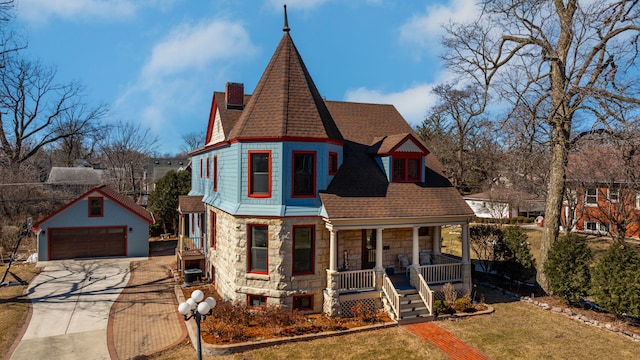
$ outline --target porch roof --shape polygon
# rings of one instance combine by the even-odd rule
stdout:
[[[184,196],[179,196],[178,203],[178,211],[182,213],[202,213],[206,210],[203,202],[202,203],[203,196],[190,196],[186,195]]]

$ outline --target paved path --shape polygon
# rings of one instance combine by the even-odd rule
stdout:
[[[480,360],[486,360],[490,359],[479,351],[479,350],[464,343],[453,334],[443,329],[433,322],[426,322],[406,325],[404,327],[426,341],[437,347],[451,357],[451,359]]]
[[[184,339],[187,334],[184,322],[177,311],[177,302],[175,298],[173,279],[170,274],[170,268],[175,256],[157,256],[145,261],[136,261],[131,263],[131,276],[129,282],[112,308],[108,325],[108,338],[109,352],[113,359],[129,359],[139,355],[147,355],[176,345]]]
[[[33,280],[28,289],[28,295],[32,303],[32,315],[26,331],[11,358],[16,360],[29,359],[110,359],[107,344],[107,328],[110,308],[129,280],[129,267],[130,259],[104,259],[100,260],[54,261],[45,263],[42,272]]]

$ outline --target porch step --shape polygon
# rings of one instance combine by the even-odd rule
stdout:
[[[401,296],[400,301],[400,317],[398,322],[405,325],[408,321],[413,322],[428,321],[433,319],[433,317],[429,312],[425,304],[422,300],[417,290],[415,289],[408,290],[398,291]]]

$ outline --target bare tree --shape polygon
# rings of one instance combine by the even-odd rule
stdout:
[[[107,112],[107,106],[89,107],[82,102],[83,95],[81,86],[75,83],[59,84],[55,83],[55,70],[34,61],[30,61],[19,56],[5,58],[5,66],[0,68],[0,150],[7,160],[5,166],[15,173],[19,172],[22,164],[36,154],[46,145],[53,144],[70,137],[88,135],[94,128],[94,124],[103,118]]]
[[[140,194],[142,187],[141,183],[142,179],[142,175],[149,156],[156,150],[158,139],[150,135],[150,130],[143,128],[139,125],[123,122],[118,122],[105,133],[105,136],[101,143],[100,150],[103,157],[106,161],[112,177],[112,184],[119,191],[130,196],[136,200]]]
[[[434,152],[442,163],[453,185],[463,192],[471,192],[480,188],[482,183],[491,175],[486,172],[492,168],[490,159],[495,155],[494,142],[494,134],[490,131],[492,124],[483,117],[484,107],[482,99],[483,95],[477,87],[467,86],[457,89],[452,83],[437,85],[433,90],[438,99],[436,105],[429,110],[427,117],[416,129],[417,133],[429,144],[430,150]]]
[[[201,132],[193,131],[195,132],[190,132],[182,135],[183,143],[180,148],[183,152],[187,154],[194,150],[195,150],[204,146],[204,142],[205,140],[203,135]]]
[[[444,42],[449,51],[444,58],[448,66],[460,74],[464,74],[488,93],[494,85],[506,90],[504,85],[511,82],[513,109],[518,109],[522,101],[529,100],[534,108],[544,112],[545,124],[549,127],[551,155],[542,245],[538,265],[545,263],[550,246],[558,237],[566,173],[566,167],[574,128],[614,127],[616,122],[625,121],[617,115],[623,113],[629,104],[639,104],[635,61],[638,53],[638,38],[640,34],[638,1],[609,1],[581,3],[577,0],[485,0],[480,2],[481,11],[477,20],[468,24],[451,23]],[[542,265],[536,278],[543,289],[549,289]],[[516,71],[519,81],[514,84],[512,75]]]

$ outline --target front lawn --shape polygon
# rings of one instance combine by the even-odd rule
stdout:
[[[2,330],[0,333],[0,354],[7,354],[9,349],[17,337],[27,317],[30,301],[28,297],[24,294],[28,285],[0,287],[0,324],[2,324]],[[33,264],[13,264],[9,270],[23,280],[29,282],[36,276],[39,271]],[[0,268],[0,279],[4,274],[7,266],[3,265]],[[7,274],[5,281],[15,281],[11,274]]]

